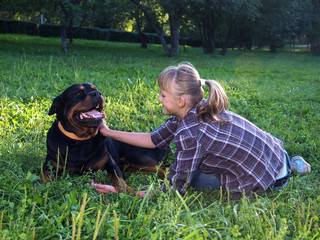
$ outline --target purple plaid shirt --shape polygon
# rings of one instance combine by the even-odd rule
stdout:
[[[170,166],[168,178],[174,188],[183,194],[186,187],[190,184],[193,174],[196,169],[206,173],[213,173],[220,181],[223,186],[232,192],[241,194],[244,190],[248,196],[251,196],[251,191],[258,189],[266,189],[274,184],[276,180],[275,178],[283,166],[285,150],[283,144],[280,140],[265,132],[244,118],[230,111],[226,111],[219,116],[229,121],[231,123],[222,125],[217,122],[213,123],[197,122],[196,115],[196,106],[189,111],[181,122],[175,117],[168,118],[166,122],[157,129],[151,132],[151,137],[154,144],[161,148],[167,147],[173,139],[176,145],[175,162]]]

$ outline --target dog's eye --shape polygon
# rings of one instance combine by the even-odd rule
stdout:
[[[78,98],[79,97],[83,95],[83,93],[84,92],[80,91],[75,94]]]

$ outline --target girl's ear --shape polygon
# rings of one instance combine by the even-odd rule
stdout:
[[[186,99],[182,96],[180,96],[177,101],[178,102],[178,106],[179,108],[183,108],[186,104]]]

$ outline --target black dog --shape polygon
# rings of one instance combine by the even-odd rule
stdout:
[[[157,172],[164,175],[166,171],[162,168],[156,168],[167,156],[167,150],[155,149],[148,149],[136,147],[105,137],[99,131],[99,126],[104,117],[102,111],[105,104],[102,94],[92,84],[86,83],[84,84],[76,84],[69,87],[60,95],[55,98],[49,111],[49,115],[56,114],[56,120],[48,131],[47,138],[47,154],[41,181],[50,180],[51,176],[49,165],[51,164],[57,171],[65,170],[72,173],[81,174],[85,171],[91,169],[94,171],[99,170],[107,170],[111,176],[111,180],[118,192],[122,192],[126,191],[134,194],[134,190],[127,186],[123,178],[122,170],[137,171],[142,168],[142,172]]]

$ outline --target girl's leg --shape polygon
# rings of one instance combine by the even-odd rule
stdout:
[[[207,188],[216,189],[220,189],[221,185],[220,181],[216,178],[214,174],[209,174],[196,170],[192,179],[190,185],[191,186],[195,188]]]
[[[292,172],[290,158],[286,151],[283,158],[285,159],[283,169],[280,175],[279,177],[279,174],[276,178],[276,181],[274,185],[271,187],[273,190],[277,189],[279,190],[284,188],[288,185],[291,173]]]

